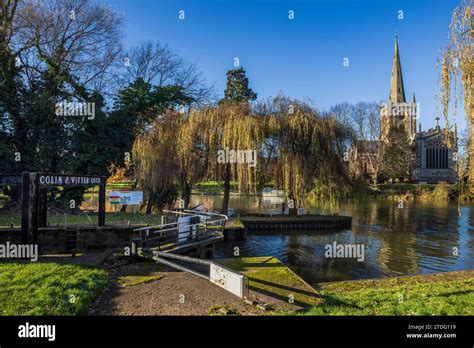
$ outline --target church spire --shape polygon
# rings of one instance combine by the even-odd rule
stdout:
[[[401,65],[398,44],[398,35],[396,32],[395,37],[395,44],[391,78],[390,89],[389,101],[393,103],[406,103],[405,95]]]

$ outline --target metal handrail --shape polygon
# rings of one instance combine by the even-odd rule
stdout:
[[[93,223],[91,219],[86,211],[82,211],[78,216],[79,217],[84,214],[86,216],[92,226]]]
[[[219,216],[224,217],[220,220],[214,220],[212,221],[213,223],[224,222],[228,220],[228,216],[223,214],[212,213],[206,212],[202,212],[196,213],[198,212],[190,213],[194,211],[184,210],[183,212],[179,211],[173,211],[163,210],[163,212],[170,213],[186,215],[191,216],[209,217],[208,215],[213,216]],[[179,223],[177,222],[170,222],[172,223],[161,224],[159,225],[147,226],[136,229],[133,230],[137,232],[144,230],[148,230],[150,229],[163,227],[167,226],[176,225]]]
[[[170,213],[186,215],[191,216],[208,217],[207,215],[211,216],[219,216],[223,217],[222,219],[218,220],[213,220],[209,222],[215,223],[224,222],[228,220],[228,216],[223,214],[212,213],[206,212],[197,212],[186,210],[182,211],[184,212],[178,211],[173,211],[163,210],[163,212]],[[147,226],[135,229],[134,230],[134,231],[139,232],[139,231],[148,230],[156,228],[161,228],[167,226],[176,225],[179,223],[177,222],[170,222],[172,223],[161,224],[159,225]]]
[[[163,210],[163,212],[176,214],[177,215],[195,216],[200,217],[200,220],[205,220],[191,224],[185,224],[185,227],[190,229],[191,232],[196,227],[196,231],[189,236],[186,237],[186,243],[191,235],[194,242],[202,235],[208,236],[208,225],[214,225],[222,229],[225,223],[228,219],[227,215],[207,212],[198,212],[190,210],[175,211]],[[133,230],[140,233],[140,237],[146,241],[158,240],[160,241],[159,245],[161,246],[161,241],[166,238],[177,238],[175,244],[180,243],[179,230],[181,222],[176,221],[176,222],[138,228]],[[145,238],[142,237],[142,232],[146,230]],[[218,217],[218,220],[210,220],[214,217]],[[176,232],[167,234],[164,232],[169,232],[173,231]],[[160,235],[157,236],[153,236],[155,233]],[[205,231],[201,231],[203,227]],[[150,238],[150,231],[152,236]]]
[[[208,224],[214,224],[214,222],[211,222],[207,223],[203,223],[187,224],[184,226],[188,227],[192,227],[196,226],[199,227],[199,226],[203,227],[207,227]],[[164,229],[160,229],[155,231],[160,233],[161,236],[163,232],[172,231],[179,231],[179,226],[177,226],[173,228]],[[148,237],[148,233],[147,236],[146,240],[152,240],[162,237]],[[206,231],[207,233],[207,230]]]

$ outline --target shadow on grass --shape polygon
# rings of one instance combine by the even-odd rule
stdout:
[[[317,293],[308,291],[301,289],[276,283],[263,280],[259,279],[251,278],[250,280],[255,283],[259,283],[273,287],[289,291],[290,292],[317,298],[320,298]]]
[[[288,302],[289,304],[289,297],[278,294],[272,291],[252,286],[250,286],[250,290],[275,299],[279,300],[283,302]],[[309,303],[301,301],[295,298],[294,299],[292,303],[292,304],[303,308],[307,308],[316,305],[313,303]]]
[[[324,302],[320,304],[312,306],[317,313],[318,310],[321,314],[314,314],[317,315],[335,315],[334,312],[339,309],[343,311],[342,315],[349,315],[349,312],[353,312],[362,310],[361,307],[351,302],[345,301],[340,298],[336,296],[328,295],[323,295]],[[308,314],[312,315],[311,314],[311,310],[310,308]],[[356,315],[359,313],[353,313],[350,315]]]
[[[463,295],[467,295],[474,292],[474,290],[464,290],[462,291],[455,291],[442,293],[438,294],[438,296],[445,297],[456,296]]]

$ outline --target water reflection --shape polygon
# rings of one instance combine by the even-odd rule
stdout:
[[[395,201],[379,200],[367,202],[348,202],[341,204],[317,204],[317,202],[307,202],[310,211],[320,213],[336,213],[353,216],[353,225],[351,230],[339,231],[295,231],[274,235],[250,235],[247,241],[223,243],[217,247],[216,257],[232,257],[235,245],[239,247],[242,256],[276,256],[310,283],[341,280],[383,277],[398,275],[420,274],[474,268],[474,217],[472,213],[474,207],[469,205],[461,206],[454,203],[405,202],[402,209]],[[339,244],[365,244],[365,260],[359,263],[356,259],[324,258],[324,246],[335,241]],[[239,211],[257,211],[278,210],[278,207],[263,206],[259,197],[232,196],[229,205]],[[192,199],[193,203],[203,202],[209,209],[217,209],[221,203],[221,196],[197,196]]]

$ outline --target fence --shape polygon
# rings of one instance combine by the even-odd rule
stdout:
[[[228,219],[227,215],[205,212],[188,210],[172,211],[165,210],[164,212],[172,215],[171,222],[165,222],[159,225],[143,227],[134,230],[140,233],[140,238],[143,246],[149,247],[154,246],[163,249],[201,242],[208,239],[222,236],[225,224]]]

